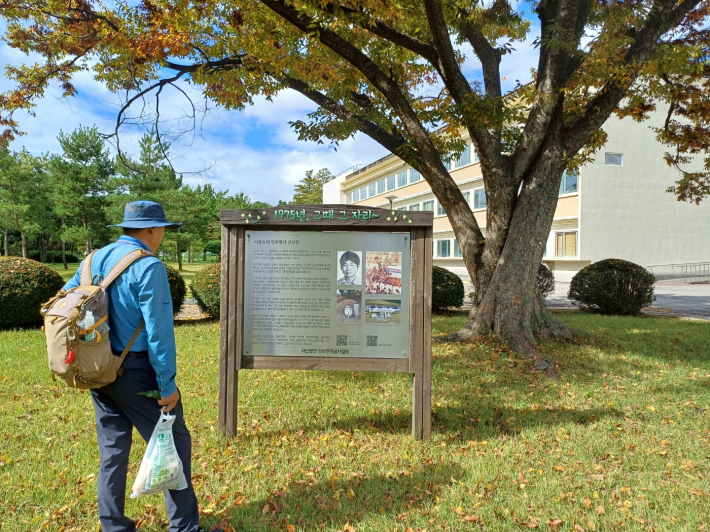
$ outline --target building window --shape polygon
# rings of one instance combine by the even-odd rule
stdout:
[[[466,191],[462,193],[464,194],[463,195],[465,200],[468,205],[470,205],[470,191]]]
[[[462,257],[462,252],[459,244],[457,240],[455,238],[454,241],[454,257]]]
[[[368,187],[369,189],[369,196],[371,197],[376,195],[376,183],[372,182],[374,183],[370,183]]]
[[[451,250],[450,247],[451,247],[450,240],[446,239],[447,240],[437,240],[437,256],[443,258],[450,257]]]
[[[346,204],[350,204],[352,201],[352,195],[349,191],[347,194],[346,192],[346,198],[345,200]]]
[[[446,214],[446,213],[440,202],[437,202],[437,211],[436,211],[438,216],[445,216]]]
[[[474,190],[474,210],[478,209],[482,209],[486,208],[486,196],[484,188]]]
[[[559,232],[555,233],[555,255],[558,257],[577,257],[577,231],[571,232]]]
[[[474,150],[473,159],[474,163],[477,162],[479,162],[479,156],[477,152],[477,151]]]
[[[435,201],[431,200],[430,201],[426,201],[422,203],[422,210],[425,211],[434,211],[434,202]]]
[[[578,173],[575,171],[565,171],[562,177],[559,191],[559,195],[574,193],[578,193]]]
[[[397,174],[397,186],[399,187],[406,186],[407,184],[407,171],[405,170]]]
[[[413,168],[411,169],[410,170],[410,183],[413,183],[418,181],[421,179],[421,175],[419,171]]]
[[[418,203],[416,204],[410,205],[408,209],[410,211],[419,211],[420,209],[420,204]]]
[[[360,197],[362,201],[368,197],[368,188],[367,186],[363,186],[360,190]]]
[[[385,192],[386,191],[385,186],[385,179],[383,179],[377,182],[377,194],[381,194]]]
[[[459,156],[456,165],[457,168],[467,165],[471,163],[471,145],[467,145],[463,152]]]
[[[448,155],[443,158],[442,159],[442,160],[444,167],[448,170],[452,170],[451,157],[452,156]]]
[[[386,178],[387,182],[387,190],[389,191],[394,189],[395,187],[395,175],[393,175]]]
[[[605,165],[616,166],[622,166],[623,160],[623,154],[619,153],[613,153],[605,152]]]
[[[358,189],[356,189],[352,191],[352,201],[354,202],[358,202],[360,199],[360,190]]]

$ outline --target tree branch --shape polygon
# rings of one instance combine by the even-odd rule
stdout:
[[[502,56],[501,52],[490,44],[487,38],[468,21],[469,14],[466,10],[459,9],[459,18],[463,20],[462,25],[462,30],[466,39],[473,48],[474,52],[481,62],[482,66],[486,95],[491,97],[498,98],[502,96],[500,73],[500,64]]]
[[[426,179],[428,175],[435,175],[453,182],[444,166],[428,132],[424,127],[397,83],[389,76],[367,55],[348,41],[333,31],[316,22],[313,18],[298,10],[283,0],[261,0],[263,4],[275,13],[308,35],[311,35],[362,73],[376,89],[380,91],[401,119],[404,126],[423,159],[428,163],[428,172],[422,172]],[[435,188],[437,183],[429,181]]]
[[[442,77],[446,86],[454,100],[459,104],[463,104],[473,93],[471,87],[462,72],[457,61],[442,8],[438,0],[424,0],[425,9],[429,25],[440,60],[439,68],[442,73]],[[500,153],[500,128],[496,128],[492,133],[482,128],[467,127],[469,133],[476,146],[481,158],[493,166],[502,166],[502,157]]]
[[[311,87],[306,83],[287,74],[274,75],[274,77],[281,81],[290,88],[300,93],[341,120],[345,121],[353,120],[358,123],[358,129],[386,148],[396,154],[405,143],[405,139],[400,135],[396,133],[391,133],[383,129],[375,123],[351,111],[346,107],[333,100],[319,91]]]
[[[627,89],[635,82],[640,68],[656,46],[661,36],[667,32],[700,4],[702,0],[685,0],[674,8],[677,3],[673,0],[657,0],[652,7],[645,25],[638,31],[638,35],[634,43],[630,45],[625,54],[622,63],[634,71],[622,80],[613,79],[608,82],[587,105],[584,114],[573,124],[567,128],[567,152],[576,153],[584,146],[590,134],[606,121],[622,99]]]
[[[357,21],[348,20],[365,30],[405,49],[409,50],[427,60],[436,68],[439,61],[437,51],[431,43],[418,39],[396,29],[378,20],[369,20],[370,24],[363,24]],[[365,15],[362,9],[355,9],[340,5],[336,5],[329,3],[324,6],[318,4],[318,8],[331,15],[337,16],[338,10],[347,15]]]
[[[578,48],[589,13],[589,1],[553,0],[547,1],[543,0],[537,9],[541,22],[541,35],[540,54],[536,92],[536,98],[511,158],[514,179],[521,179],[538,155],[538,150],[542,145],[556,109],[563,103],[561,91],[571,75],[581,65]],[[549,40],[563,41],[552,48],[545,44]]]

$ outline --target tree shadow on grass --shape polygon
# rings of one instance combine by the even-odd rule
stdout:
[[[303,480],[291,481],[283,489],[272,492],[269,496],[222,512],[232,516],[228,523],[236,530],[262,531],[271,530],[285,530],[288,524],[293,524],[304,530],[316,530],[326,526],[341,530],[347,523],[355,527],[369,517],[384,515],[390,522],[398,520],[404,524],[406,517],[401,515],[432,505],[443,487],[453,483],[464,474],[463,469],[459,465],[442,464],[429,461],[411,470],[393,471],[391,475],[369,476],[367,470],[328,480],[305,476]],[[233,503],[227,499],[226,504]]]

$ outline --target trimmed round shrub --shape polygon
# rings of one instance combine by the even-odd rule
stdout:
[[[432,289],[432,307],[435,309],[440,309],[448,307],[459,307],[463,304],[464,294],[464,286],[462,280],[457,275],[442,267],[433,266]]]
[[[215,263],[204,268],[198,271],[191,285],[192,294],[202,311],[213,317],[218,318],[220,314],[221,267],[221,263]]]
[[[603,314],[616,315],[636,315],[640,313],[641,309],[650,305],[655,300],[654,291],[655,276],[644,268],[631,262],[619,259],[606,259],[589,265],[578,272],[571,281],[568,295],[569,299],[584,309]]]
[[[185,300],[187,289],[185,282],[179,271],[169,265],[165,264],[170,287],[171,297],[173,309],[173,314],[176,315],[180,310]]]
[[[42,263],[29,259],[13,256],[0,258],[0,310],[0,328],[20,327],[38,325],[44,321],[40,313],[40,306],[50,299],[64,286],[65,282],[60,274]]]
[[[540,292],[543,298],[546,298],[555,291],[555,282],[554,275],[547,265],[543,263],[541,263],[538,270],[537,279],[537,285]]]

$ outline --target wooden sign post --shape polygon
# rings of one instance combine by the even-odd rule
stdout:
[[[412,415],[412,436],[416,439],[429,439],[431,431],[431,309],[433,213],[355,207],[347,205],[298,205],[274,207],[260,210],[221,210],[222,238],[221,270],[219,428],[233,438],[237,433],[239,371],[247,369],[276,369],[404,372],[413,374]]]

